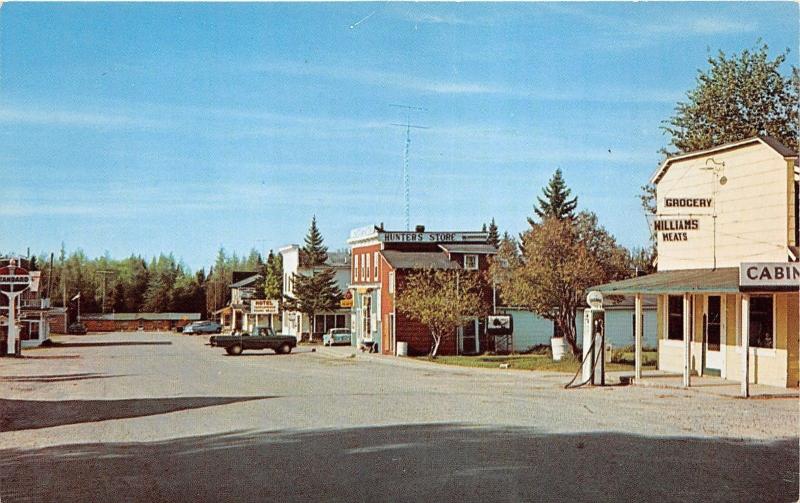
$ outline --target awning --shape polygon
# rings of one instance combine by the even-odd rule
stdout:
[[[718,268],[716,269],[697,269],[666,271],[610,283],[589,288],[588,291],[595,290],[605,294],[613,295],[650,294],[716,293],[739,293],[739,268]]]

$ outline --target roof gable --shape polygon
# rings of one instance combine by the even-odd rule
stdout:
[[[798,154],[773,137],[767,136],[756,136],[741,141],[727,143],[706,149],[700,150],[674,155],[665,159],[651,177],[650,184],[657,184],[669,168],[672,163],[690,159],[724,151],[734,150],[756,144],[760,144],[769,148],[785,159],[796,158]]]

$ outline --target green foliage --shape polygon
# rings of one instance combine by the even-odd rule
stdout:
[[[488,229],[489,236],[487,242],[497,248],[500,246],[500,240],[499,231],[494,219],[493,217],[490,223]]]
[[[328,259],[327,248],[323,243],[323,238],[317,226],[316,217],[313,215],[309,230],[305,238],[305,244],[301,250],[300,256],[302,265],[311,267],[324,265]]]
[[[283,265],[282,256],[281,254],[274,254],[272,250],[270,250],[265,267],[264,282],[264,290],[265,298],[270,299],[280,299],[282,295]]]
[[[534,207],[534,212],[540,219],[553,218],[560,220],[574,218],[574,213],[577,206],[577,197],[570,198],[571,190],[567,186],[563,178],[561,170],[557,169],[551,178],[547,186],[543,188],[543,192],[544,198],[538,197],[538,205]],[[536,223],[532,218],[528,218],[529,224],[533,227]]]
[[[313,269],[310,275],[293,274],[292,297],[285,297],[283,303],[285,308],[294,311],[298,311],[305,314],[312,324],[316,313],[334,310],[338,308],[342,295],[336,283],[335,276],[335,270],[331,268],[326,268],[319,270]]]
[[[520,256],[512,255],[507,267],[493,266],[492,272],[505,302],[512,305],[524,307],[544,318],[552,320],[557,326],[559,333],[563,334],[575,355],[579,354],[576,338],[575,317],[578,308],[583,305],[586,289],[591,286],[630,276],[627,250],[617,244],[614,238],[598,224],[596,216],[589,212],[582,212],[573,219],[547,218],[523,234],[523,252]]]
[[[781,72],[781,66],[785,63],[788,51],[778,55],[775,59],[770,59],[767,44],[729,57],[721,50],[716,57],[708,58],[709,67],[706,71],[698,70],[697,83],[695,88],[687,92],[687,101],[677,103],[673,116],[663,122],[662,129],[671,136],[672,153],[681,153],[704,149],[758,135],[770,135],[796,151],[798,147],[798,134],[800,127],[798,120],[798,100],[800,85],[800,76],[796,67],[792,67],[790,76],[784,76]]]
[[[81,313],[103,312],[103,287],[105,281],[105,312],[168,312],[194,312],[205,313],[205,275],[202,270],[193,275],[171,255],[162,254],[153,258],[148,266],[142,257],[133,255],[123,259],[114,259],[107,255],[90,260],[80,249],[69,254],[63,246],[58,260],[54,263],[51,271],[47,257],[39,257],[39,264],[46,264],[42,270],[42,286],[50,285],[50,292],[45,292],[55,306],[68,306],[73,313],[77,310],[77,301],[70,301],[79,292]]]
[[[468,318],[485,316],[489,310],[484,292],[485,284],[479,272],[429,269],[411,273],[404,281],[402,289],[398,287],[396,301],[397,309],[428,327],[432,338],[430,356],[435,357],[443,337],[454,336],[456,329],[464,324]]]

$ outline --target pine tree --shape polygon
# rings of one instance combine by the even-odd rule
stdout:
[[[305,238],[305,245],[301,250],[301,257],[303,265],[311,267],[320,266],[324,265],[328,259],[327,248],[323,243],[323,238],[317,226],[316,217],[313,216],[310,228]]]
[[[270,250],[266,264],[265,270],[264,289],[265,297],[268,299],[280,299],[282,292],[283,266],[282,268],[282,255],[278,254],[274,254],[272,250]]]
[[[577,205],[577,196],[570,199],[571,191],[567,186],[563,178],[561,170],[557,169],[546,187],[542,190],[544,198],[538,196],[538,206],[534,207],[535,214],[541,219],[554,218],[558,220],[574,219]],[[528,221],[532,228],[536,223],[533,219],[529,217]]]
[[[335,270],[330,267],[320,271],[313,271],[309,276],[298,274],[293,274],[293,297],[284,299],[284,304],[288,309],[301,312],[307,316],[312,333],[316,313],[334,310],[338,307],[342,294],[336,283]]]
[[[500,240],[499,231],[494,218],[492,218],[490,225],[489,223],[488,232],[489,234],[487,242],[492,245],[496,248],[499,248],[500,244]]]

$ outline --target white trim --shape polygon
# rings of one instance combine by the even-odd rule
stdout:
[[[479,270],[479,255],[477,254],[465,254],[463,257],[463,265],[465,270]],[[474,267],[468,267],[467,264],[468,259],[474,259]]]
[[[749,353],[751,356],[764,357],[775,357],[777,353],[777,349],[773,348],[763,348],[749,346]],[[735,349],[736,353],[742,355],[742,347],[738,345]]]

